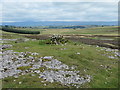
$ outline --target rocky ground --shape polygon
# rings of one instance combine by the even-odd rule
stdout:
[[[80,76],[80,71],[77,71],[76,69],[77,67],[75,66],[71,66],[67,65],[60,61],[54,58],[54,56],[49,56],[39,57],[39,53],[33,52],[16,52],[12,50],[6,50],[4,49],[9,48],[13,46],[9,44],[2,44],[4,45],[0,45],[0,51],[1,49],[0,56],[1,56],[0,63],[0,79],[3,79],[7,77],[11,77],[20,78],[18,77],[26,74],[31,72],[34,77],[37,73],[40,79],[41,78],[43,79],[47,82],[52,82],[50,83],[58,82],[62,84],[62,85],[71,86],[78,88],[83,84],[89,82],[90,82],[93,77],[89,75]],[[99,50],[99,51],[104,50],[108,52],[114,51],[113,55],[107,57],[114,59],[119,57],[118,49],[114,49],[104,48]],[[1,39],[0,42],[15,41],[17,40],[15,39]],[[78,51],[76,54],[80,54]],[[107,55],[107,52],[106,54],[103,55]],[[97,47],[99,47],[98,45]]]
[[[86,82],[90,82],[91,78],[91,76],[89,75],[81,76],[79,75],[80,71],[78,71],[74,70],[78,67],[74,66],[70,67],[69,66],[54,58],[54,56],[50,56],[38,57],[39,53],[33,52],[16,52],[12,50],[6,50],[2,51],[4,49],[12,47],[12,45],[6,44],[0,46],[1,52],[0,53],[1,57],[0,64],[0,79],[7,78],[5,77],[10,77],[12,76],[16,78],[19,78],[19,76],[24,75],[28,73],[37,74],[39,75],[39,78],[42,78],[47,81],[52,83],[55,82],[59,82],[64,85],[71,86],[80,87],[80,85],[86,83]],[[2,41],[8,41],[3,39]],[[13,39],[8,39],[11,40]]]

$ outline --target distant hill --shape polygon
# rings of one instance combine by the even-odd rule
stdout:
[[[36,22],[28,21],[26,22],[12,22],[2,23],[2,25],[7,25],[20,26],[63,26],[76,25],[111,25],[109,26],[114,25],[118,25],[118,22],[117,21],[105,22],[87,22],[73,21],[44,21]]]

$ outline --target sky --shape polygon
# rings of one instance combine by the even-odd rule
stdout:
[[[1,3],[0,7],[2,6],[2,9],[0,9],[0,18],[2,21],[3,22],[16,22],[33,21],[37,22],[42,21],[117,21],[118,17],[118,2],[76,2],[78,1],[74,2],[9,2],[6,0],[6,2],[2,2],[2,4]]]

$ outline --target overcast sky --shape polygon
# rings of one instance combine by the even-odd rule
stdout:
[[[3,3],[2,4],[2,8],[1,13],[2,11],[2,16],[0,16],[0,19],[2,19],[4,23],[5,22],[10,22],[15,21],[13,22],[26,21],[117,21],[118,17],[118,3],[116,2],[5,2]]]

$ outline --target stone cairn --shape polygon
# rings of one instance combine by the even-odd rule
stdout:
[[[51,42],[51,44],[60,45],[65,44],[69,41],[68,40],[64,40],[66,39],[61,35],[53,35],[50,40]]]

